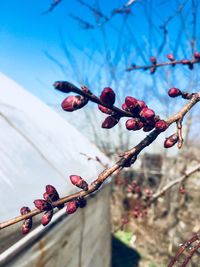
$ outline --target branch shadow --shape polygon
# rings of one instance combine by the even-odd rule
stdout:
[[[141,258],[140,254],[135,250],[132,248],[127,246],[118,239],[116,237],[112,236],[112,267],[139,267],[139,262]]]

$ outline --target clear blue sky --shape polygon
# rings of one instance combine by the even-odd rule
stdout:
[[[158,26],[176,10],[174,1],[154,0],[151,8],[150,1],[141,1],[132,7],[132,15],[128,19],[129,29],[122,30],[124,17],[119,15],[104,27],[107,43],[103,42],[101,29],[86,31],[81,28],[76,21],[68,16],[72,13],[90,22],[94,22],[93,14],[75,0],[64,0],[56,7],[54,11],[46,15],[41,15],[50,5],[51,1],[43,0],[36,0],[32,1],[22,0],[8,0],[4,1],[0,1],[0,71],[12,78],[39,97],[48,103],[53,101],[53,96],[51,93],[52,83],[56,80],[67,78],[65,79],[76,81],[76,72],[72,67],[66,67],[70,70],[65,75],[60,71],[59,67],[55,64],[45,55],[44,50],[52,55],[57,59],[68,66],[68,62],[61,46],[61,40],[60,33],[62,32],[69,51],[72,57],[74,57],[79,68],[77,75],[83,72],[84,76],[83,80],[90,76],[93,68],[83,68],[86,58],[85,53],[94,55],[97,60],[101,59],[101,51],[105,45],[108,47],[111,55],[115,53],[118,45],[120,45],[122,49],[124,44],[120,44],[119,32],[116,32],[115,28],[124,31],[124,36],[130,35],[130,29],[139,47],[148,52],[147,58],[157,50],[162,40],[162,35],[154,30],[155,39],[149,30],[148,25],[145,15],[145,9],[141,7],[141,2],[147,5],[146,11],[152,14],[153,22]],[[173,22],[169,24],[170,34],[170,39],[167,50],[174,49],[180,27],[180,22],[181,18],[177,18]],[[104,14],[109,15],[112,9],[120,6],[127,1],[99,1]],[[186,17],[191,1],[189,0],[185,8],[185,15],[184,19],[187,24],[187,18],[191,22],[191,18]],[[142,59],[135,50],[132,57],[136,57],[142,64]],[[131,41],[124,42],[125,37],[120,40],[131,49]],[[190,24],[187,25],[187,31],[191,34]],[[84,0],[88,3],[92,4],[96,1],[88,0]],[[183,37],[182,41],[184,44],[185,40]],[[77,81],[80,81],[80,76]]]

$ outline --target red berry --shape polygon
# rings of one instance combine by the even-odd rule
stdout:
[[[104,128],[109,129],[114,127],[119,121],[119,120],[112,116],[110,116],[106,117],[106,118],[103,122],[101,127]]]
[[[88,99],[86,99],[86,98],[79,95],[75,95],[77,96],[70,96],[64,99],[62,103],[61,104],[61,105],[63,109],[64,110],[70,112],[72,112],[79,109],[83,107],[88,103]]]
[[[66,206],[66,212],[67,214],[71,214],[75,212],[77,209],[77,205],[76,201],[70,201],[72,202],[68,202]]]
[[[45,212],[42,217],[41,220],[41,224],[44,226],[46,226],[51,220],[53,216],[53,210],[48,210],[50,211]]]
[[[139,113],[140,117],[145,118],[143,119],[149,120],[153,119],[154,115],[155,117],[155,112],[152,110],[148,108],[143,108],[140,113],[140,115]]]
[[[171,61],[174,61],[175,59],[173,55],[171,54],[167,54],[167,58]]]
[[[113,111],[101,105],[98,105],[99,110],[103,113],[108,114],[109,114],[109,115],[113,113]]]
[[[182,94],[181,90],[180,90],[177,88],[171,88],[170,90],[169,88],[168,94],[170,97],[174,97],[173,98],[178,96]]]
[[[109,87],[105,87],[107,88],[104,88],[100,96],[100,100],[105,104],[109,106],[112,106],[115,102],[115,94],[113,90]]]
[[[155,127],[158,131],[162,132],[166,130],[168,127],[168,123],[167,125],[166,121],[162,120],[160,120],[155,123]]]
[[[88,189],[88,185],[86,181],[82,178],[80,176],[74,175],[70,175],[70,179],[73,185],[77,186],[79,188],[84,189],[82,190],[87,191]]]
[[[45,200],[41,199],[38,199],[34,201],[34,203],[35,207],[41,211],[51,210],[52,208],[51,204]]]
[[[169,148],[175,145],[178,141],[178,136],[176,133],[172,135],[167,138],[166,139],[164,143],[164,147],[167,148]]]

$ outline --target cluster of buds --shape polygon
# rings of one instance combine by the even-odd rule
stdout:
[[[51,185],[46,185],[44,194],[43,195],[43,199],[37,199],[33,202],[35,206],[40,212],[44,212],[42,217],[41,219],[41,223],[44,227],[45,226],[51,222],[54,212],[54,208],[56,208],[60,209],[64,208],[64,203],[55,206],[55,202],[59,200],[60,198],[58,193],[55,187]],[[86,206],[87,202],[85,198],[83,197],[77,197],[77,198],[71,201],[66,203],[66,212],[67,214],[71,214],[75,212],[78,208],[83,208]],[[86,191],[88,190],[88,185],[87,183],[84,179],[79,176],[75,175],[71,175],[70,177],[70,181],[71,181],[73,185]],[[31,217],[27,219],[26,218],[22,226],[22,234],[26,234],[31,230],[32,226],[32,217]],[[22,207],[20,210],[21,215],[24,215],[31,212],[31,210],[27,207]]]
[[[126,122],[126,126],[127,130],[132,130],[134,131],[142,129],[146,132],[153,130],[154,128],[161,132],[166,130],[168,128],[168,124],[163,120],[160,120],[159,116],[156,116],[155,112],[147,106],[145,102],[130,96],[125,97],[125,102],[122,106],[122,109],[129,112],[133,114],[133,118],[127,120]]]
[[[141,205],[137,205],[133,208],[132,212],[132,216],[137,219],[138,218],[143,218],[147,216],[148,210],[146,206]]]
[[[146,187],[143,189],[141,189],[141,187],[138,183],[138,182],[134,180],[134,181],[130,182],[132,183],[128,185],[127,192],[130,193],[131,193],[137,196],[137,198],[141,198],[145,200],[145,201],[150,199],[152,197],[153,193],[151,189],[147,187]]]

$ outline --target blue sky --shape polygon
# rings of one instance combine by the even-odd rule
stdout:
[[[159,25],[176,11],[175,1],[155,0],[150,7],[150,1],[146,1],[146,11],[141,5],[145,3],[141,0],[132,7],[132,14],[128,19],[127,27],[123,26],[124,16],[118,15],[109,23],[101,29],[94,30],[90,31],[81,29],[80,25],[69,16],[70,12],[90,22],[94,22],[94,15],[76,1],[72,0],[63,0],[54,11],[46,15],[41,15],[50,5],[51,1],[42,1],[36,0],[28,1],[22,0],[18,1],[8,0],[0,2],[0,71],[7,75],[13,79],[46,102],[47,103],[53,103],[55,95],[51,93],[52,84],[55,80],[66,79],[76,82],[85,81],[89,78],[96,77],[95,68],[98,73],[95,63],[89,63],[87,54],[97,61],[102,62],[102,59],[105,55],[105,46],[108,49],[114,63],[123,61],[120,77],[127,74],[122,71],[126,64],[131,60],[135,60],[143,63],[142,57],[137,53],[137,49],[133,48],[131,53],[132,39],[133,37],[141,49],[146,51],[148,63],[148,57],[155,53],[162,41],[162,35],[159,31]],[[171,23],[169,23],[170,38],[167,49],[163,51],[164,55],[168,51],[174,49],[178,34],[181,30],[180,24],[181,18],[177,18]],[[101,8],[106,15],[109,15],[112,9],[120,6],[127,1],[101,1]],[[145,12],[149,12],[152,16],[153,23],[157,24],[157,30],[154,28],[154,34],[149,31],[149,25],[145,16]],[[71,57],[72,66],[69,64],[61,46],[61,33],[63,37]],[[45,54],[45,52],[51,55],[66,66],[65,75],[56,64],[51,61]],[[190,7],[190,0],[187,1],[185,11],[185,22],[190,21],[187,14]],[[123,51],[124,46],[130,51],[129,58],[125,58]],[[182,34],[181,42],[187,46],[185,38]],[[116,58],[114,55],[120,46],[120,52]],[[187,24],[189,34],[191,34],[190,24]],[[86,0],[87,3],[92,4],[96,1]],[[104,33],[106,37],[106,45],[102,37]],[[130,30],[134,36],[129,39],[130,35]],[[121,39],[119,32],[124,33]]]

